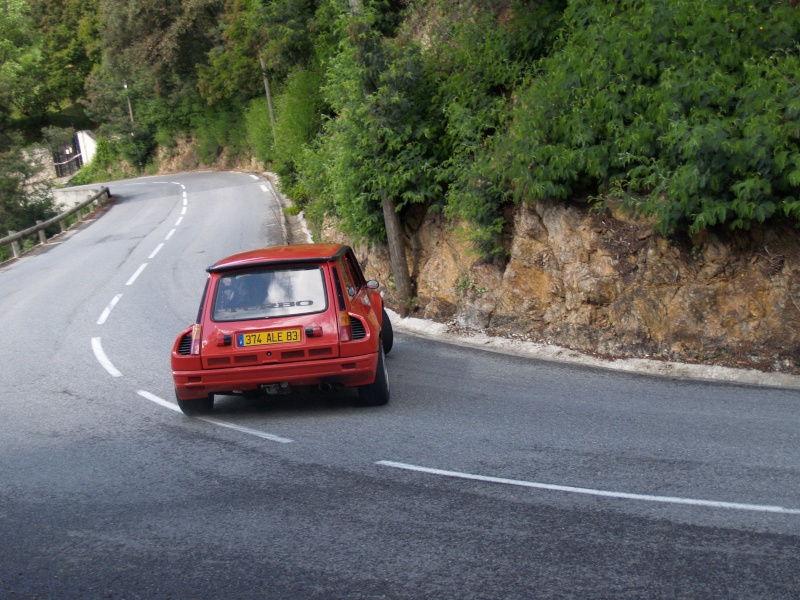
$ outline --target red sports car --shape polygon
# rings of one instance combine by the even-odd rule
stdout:
[[[327,390],[348,386],[357,388],[361,404],[373,406],[386,404],[389,399],[389,385],[384,356],[392,347],[394,333],[375,280],[367,281],[350,247],[337,244],[305,244],[272,247],[240,253],[221,260],[207,269],[209,274],[196,322],[179,335],[173,347],[171,361],[178,405],[185,414],[207,413],[213,410],[214,394],[285,394],[300,386],[315,386]]]

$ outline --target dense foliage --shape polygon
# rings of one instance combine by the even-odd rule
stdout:
[[[611,3],[573,0],[565,14],[565,35],[551,56],[543,61],[520,94],[508,140],[501,149],[511,157],[505,173],[519,199],[569,198],[582,193],[618,196],[646,215],[656,216],[663,231],[686,227],[694,232],[722,222],[739,229],[779,214],[800,217],[800,96],[797,45],[800,34],[800,11],[784,3],[737,0],[723,3],[686,0],[629,0]]]
[[[85,180],[121,174],[119,161],[140,172],[179,140],[191,140],[198,160],[206,165],[230,157],[255,157],[279,174],[283,189],[315,218],[334,211],[353,235],[378,240],[385,236],[381,203],[389,198],[402,214],[414,203],[469,222],[475,243],[485,255],[501,255],[505,208],[514,202],[565,201],[619,202],[652,219],[664,232],[697,231],[711,227],[743,228],[772,219],[800,220],[800,9],[790,0],[703,2],[685,0],[156,0],[147,3],[116,0],[0,0],[0,125],[9,132],[0,151],[14,157],[25,140],[43,140],[42,127],[93,120],[103,140],[97,163],[80,175]],[[30,206],[23,187],[6,186],[2,202]],[[265,96],[265,84],[271,88],[274,123]],[[15,167],[3,166],[3,179]]]

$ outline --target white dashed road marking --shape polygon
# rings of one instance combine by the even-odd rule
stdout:
[[[113,298],[109,304],[104,310],[97,322],[98,326],[104,324],[109,316],[115,305],[118,303],[122,296],[122,294],[118,294]]]
[[[148,263],[143,263],[131,277],[126,283],[125,285],[128,286],[132,285],[143,271],[147,267]]]
[[[104,352],[101,343],[101,338],[97,337],[91,340],[93,351],[97,360],[110,375],[114,377],[121,377],[122,373],[115,368]]]

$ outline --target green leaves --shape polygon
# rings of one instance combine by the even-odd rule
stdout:
[[[520,97],[507,140],[499,150],[512,159],[504,174],[519,200],[562,198],[584,193],[599,194],[608,188],[639,212],[656,217],[663,232],[685,227],[693,231],[723,223],[738,229],[772,218],[782,206],[784,215],[795,215],[800,177],[797,172],[800,104],[797,45],[800,35],[800,12],[783,3],[759,2],[699,3],[687,0],[631,0],[609,3],[575,0],[566,11],[565,34],[556,53],[542,61]]]
[[[299,185],[305,190],[315,189],[331,198],[332,205],[348,231],[361,239],[382,240],[385,236],[381,203],[386,198],[392,199],[400,209],[409,204],[429,201],[439,193],[434,177],[436,138],[431,114],[433,93],[419,45],[405,38],[387,39],[379,31],[380,16],[367,5],[359,14],[343,13],[339,22],[344,36],[338,52],[329,62],[323,96],[333,115],[326,123],[320,139],[300,161]]]

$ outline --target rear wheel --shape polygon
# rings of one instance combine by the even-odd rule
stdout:
[[[366,406],[379,406],[387,404],[390,395],[388,377],[388,373],[386,367],[383,346],[379,344],[378,353],[378,361],[374,383],[367,385],[358,387],[359,400],[361,405]]]
[[[176,399],[179,407],[183,413],[189,416],[201,415],[211,413],[213,409],[214,399],[213,394],[205,398],[194,399],[190,400],[182,400],[178,395],[176,390]]]
[[[388,354],[391,350],[393,346],[393,330],[391,322],[385,309],[382,309],[382,327],[381,332],[383,349],[385,354]]]

